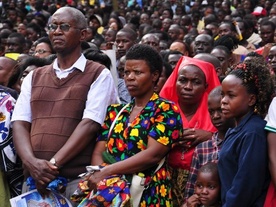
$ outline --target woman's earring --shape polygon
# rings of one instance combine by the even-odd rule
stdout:
[[[254,108],[254,113],[257,113],[258,111],[256,104]]]

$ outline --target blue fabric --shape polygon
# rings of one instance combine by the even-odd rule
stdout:
[[[267,143],[266,134],[264,129],[266,122],[260,117],[249,112],[241,121],[238,126],[227,131],[223,145],[219,155],[218,169],[221,180],[221,190],[223,207],[235,207],[239,206],[246,207],[252,206],[257,207],[262,207],[263,205],[269,183],[269,177],[267,151]]]
[[[57,177],[56,179],[49,183],[50,184],[46,187],[49,189],[50,189],[55,192],[59,193],[58,189],[60,189],[60,186],[66,187],[67,185],[67,179],[63,177]],[[27,185],[28,187],[29,185],[30,190],[36,189],[35,182],[35,181],[32,177],[28,177],[26,181]]]

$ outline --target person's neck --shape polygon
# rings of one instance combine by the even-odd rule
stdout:
[[[191,120],[196,112],[198,108],[199,104],[195,104],[187,105],[180,104],[180,108],[181,110],[184,114],[187,120]]]
[[[153,89],[151,93],[148,93],[142,97],[135,97],[135,102],[134,107],[137,108],[144,108],[147,104],[152,96],[153,92]]]
[[[224,140],[226,132],[228,131],[226,130],[219,130],[218,133],[218,138],[222,140]]]
[[[71,54],[73,53],[68,54],[60,53],[58,54],[57,55],[57,62],[60,69],[62,70],[70,68],[80,57],[81,55],[81,53],[75,53]]]

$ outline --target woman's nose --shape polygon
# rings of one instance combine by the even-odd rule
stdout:
[[[189,80],[184,86],[185,89],[187,89],[191,90],[193,87],[191,82]]]

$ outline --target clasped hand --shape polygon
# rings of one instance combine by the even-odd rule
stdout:
[[[179,143],[178,144],[186,149],[192,148],[197,146],[200,143],[206,141],[211,138],[212,134],[212,133],[201,129],[187,128],[185,129],[184,129],[182,137],[179,139]]]
[[[29,162],[26,164],[25,165],[27,168],[30,174],[35,181],[36,187],[38,191],[43,197],[48,194],[48,191],[46,189],[46,188],[50,182],[56,178],[59,173],[58,169],[59,168],[48,161],[43,159],[39,159],[35,158],[35,159],[30,162]]]

